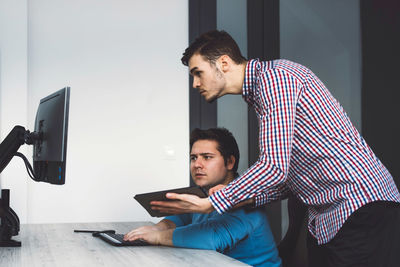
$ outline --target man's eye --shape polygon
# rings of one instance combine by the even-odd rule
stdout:
[[[209,156],[204,156],[205,159],[211,159],[213,157]]]
[[[202,76],[201,75],[201,73],[199,72],[195,72],[194,75],[198,77]]]
[[[190,157],[191,162],[192,161],[195,161],[196,159],[196,157]]]

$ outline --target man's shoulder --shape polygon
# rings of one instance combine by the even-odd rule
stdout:
[[[310,71],[308,68],[298,63],[285,59],[276,59],[274,60],[261,62],[261,68],[262,72],[260,73],[266,73],[278,71],[285,73],[300,80],[304,80],[304,79],[308,74]]]
[[[268,220],[267,219],[267,218],[265,210],[261,207],[257,208],[243,207],[245,208],[242,208],[231,210],[221,215],[222,216],[231,216],[239,218],[243,220],[250,221],[256,223],[261,223]]]
[[[308,69],[305,66],[297,62],[292,61],[287,59],[277,59],[273,61],[275,65],[279,66],[283,68],[291,68],[304,69]]]

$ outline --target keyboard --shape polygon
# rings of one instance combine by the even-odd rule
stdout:
[[[112,245],[117,246],[146,246],[150,245],[150,244],[143,240],[128,241],[124,241],[123,238],[124,238],[124,234],[110,233],[99,233],[98,236],[100,238],[104,241]]]

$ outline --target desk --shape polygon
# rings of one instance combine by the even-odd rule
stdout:
[[[26,224],[21,225],[20,235],[14,238],[22,242],[22,247],[12,248],[0,248],[0,266],[52,266],[82,266],[86,267],[93,266],[138,266],[142,267],[149,266],[153,267],[166,266],[249,266],[215,251],[207,250],[188,249],[156,246],[132,247],[114,247],[99,239],[94,237],[89,233],[74,233],[73,229],[90,229],[99,230],[114,229],[118,233],[125,233],[134,228],[144,225],[152,224],[149,222],[127,222],[125,223],[80,223],[58,224]]]

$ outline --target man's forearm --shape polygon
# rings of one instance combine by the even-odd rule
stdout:
[[[214,209],[208,198],[201,198],[195,195],[185,194],[167,193],[166,196],[169,199],[174,201],[151,201],[151,209],[171,214],[197,213],[211,213]]]

